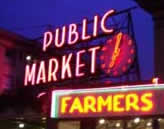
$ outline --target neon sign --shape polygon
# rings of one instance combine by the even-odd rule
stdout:
[[[62,56],[59,61],[58,57],[54,57],[48,60],[49,61],[42,60],[39,62],[31,64],[27,64],[25,68],[25,72],[24,83],[25,86],[30,85],[36,85],[42,83],[42,84],[50,82],[55,82],[67,79],[77,78],[85,76],[86,74],[84,71],[84,66],[85,68],[86,64],[81,58],[87,54],[90,56],[90,65],[88,69],[87,67],[87,73],[88,71],[90,75],[95,74],[96,68],[96,62],[97,52],[102,49],[99,49],[102,47],[98,46],[91,47],[86,49],[83,49],[76,52],[76,54],[72,53],[66,54]],[[101,19],[100,19],[98,15],[94,16],[93,28],[93,32],[92,35],[87,34],[87,23],[89,22],[85,18],[82,22],[82,29],[79,34],[78,30],[78,25],[73,23],[68,26],[63,26],[62,28],[58,28],[53,32],[48,31],[44,33],[43,45],[42,49],[45,53],[47,51],[49,47],[62,48],[66,43],[70,46],[76,44],[79,40],[84,41],[94,37],[98,36],[98,31],[99,25],[100,23],[101,32],[105,33],[110,34],[114,31],[114,29],[106,26],[106,22],[108,18],[116,12],[113,9],[108,11],[103,15]],[[67,39],[65,38],[68,37]]]
[[[42,83],[55,82],[61,80],[63,80],[76,77],[80,77],[85,76],[86,73],[82,71],[82,68],[85,67],[85,63],[83,62],[81,62],[81,56],[83,56],[87,53],[91,54],[90,55],[91,60],[90,61],[89,71],[87,71],[87,73],[94,74],[96,69],[96,55],[97,51],[101,48],[99,46],[95,46],[97,47],[90,48],[87,50],[82,50],[78,51],[75,55],[72,53],[62,56],[62,58],[61,62],[55,57],[48,60],[50,61],[45,61],[43,60],[38,63],[34,63],[31,65],[26,65],[25,72],[25,78],[24,83],[25,87],[29,83],[32,85],[34,85]],[[70,69],[72,68],[71,66],[73,58],[77,59],[76,60],[74,70]],[[59,74],[57,73],[60,73],[60,76],[58,76]],[[48,69],[46,69],[47,67],[48,65]],[[73,72],[74,71],[76,72]]]
[[[164,103],[163,105],[162,101],[164,98],[164,84],[160,84],[157,86],[152,85],[140,85],[121,88],[98,88],[88,89],[66,90],[54,90],[52,93],[51,115],[51,118],[72,118],[93,117],[100,117],[104,116],[109,117],[119,117],[123,116],[140,115],[155,115],[164,114]],[[158,98],[159,96],[160,94],[160,98]]]
[[[119,94],[113,94],[115,95],[109,94],[97,95],[93,95],[79,96],[81,97],[75,96],[65,96],[60,98],[61,104],[60,102],[61,109],[59,112],[64,115],[65,114],[70,114],[77,113],[81,114],[92,113],[107,112],[111,113],[118,112],[140,111],[145,112],[151,111],[153,108],[153,104],[152,100],[153,94],[152,92],[148,92],[140,95],[136,94],[138,93]]]
[[[64,81],[65,80],[78,79],[83,77],[87,78],[91,76],[95,76],[101,73],[105,74],[110,77],[117,77],[123,75],[132,65],[135,59],[135,44],[132,39],[129,35],[122,32],[115,32],[114,28],[107,26],[107,21],[115,12],[113,9],[106,12],[101,18],[96,14],[93,19],[92,30],[89,34],[88,31],[88,22],[86,18],[82,20],[82,24],[81,31],[78,24],[73,23],[67,26],[66,25],[60,28],[58,28],[53,32],[48,31],[44,33],[43,44],[42,48],[43,52],[48,52],[49,48],[56,49],[62,48],[65,46],[70,47],[75,44],[79,43],[79,41],[83,41],[95,38],[99,35],[99,31],[102,33],[111,34],[114,32],[115,34],[114,36],[109,38],[106,43],[100,46],[100,44],[95,46],[89,46],[89,47],[65,53],[59,57],[58,56],[54,56],[47,60],[42,60],[28,64],[25,67],[24,85],[26,86],[31,85],[35,85],[51,83]],[[83,57],[87,57],[89,59],[83,59]]]
[[[108,11],[102,16],[101,20],[98,15],[94,16],[93,27],[93,31],[92,35],[88,35],[87,32],[87,23],[88,23],[87,19],[83,19],[82,24],[81,36],[80,33],[78,31],[78,25],[73,23],[74,24],[70,24],[67,28],[67,26],[63,26],[62,28],[57,28],[55,31],[55,36],[52,31],[51,33],[50,31],[44,33],[43,47],[43,51],[46,51],[49,47],[53,45],[54,46],[57,48],[61,48],[62,47],[67,43],[69,44],[67,45],[72,45],[76,44],[79,40],[83,40],[81,41],[87,40],[93,37],[97,37],[98,35],[98,25],[100,22],[100,27],[103,33],[111,34],[114,30],[113,28],[107,28],[105,23],[108,18],[116,12],[113,9]],[[61,41],[59,41],[60,33],[62,34],[61,39]],[[66,35],[68,34],[68,39],[66,39]]]

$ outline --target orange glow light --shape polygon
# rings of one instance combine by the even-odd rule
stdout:
[[[152,81],[153,84],[158,84],[159,78],[153,78]]]
[[[116,41],[116,43],[112,57],[111,63],[109,64],[109,68],[112,68],[115,64],[115,62],[118,56],[119,56],[120,50],[119,46],[120,46],[122,35],[121,31],[117,36]]]

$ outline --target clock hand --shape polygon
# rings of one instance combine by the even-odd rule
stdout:
[[[116,59],[118,56],[120,52],[120,48],[119,48],[122,36],[122,35],[121,31],[117,36],[116,41],[116,43],[112,57],[112,59],[109,65],[109,68],[112,68],[115,64]]]

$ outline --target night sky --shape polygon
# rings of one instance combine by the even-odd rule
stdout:
[[[134,6],[138,6],[131,0],[99,0],[95,1],[91,0],[2,0],[0,6],[0,27],[1,27],[10,31],[15,32],[24,36],[28,38],[33,39],[43,36],[43,32],[47,29],[48,25],[52,25],[54,29],[59,26],[66,25],[73,23],[80,23],[84,17],[90,19],[92,19],[95,14],[103,15],[107,11],[112,8],[118,11]],[[141,74],[142,79],[146,80],[150,80],[153,76],[153,24],[152,17],[140,8],[132,11],[132,15],[133,17],[135,34],[137,42],[138,48],[139,61]]]

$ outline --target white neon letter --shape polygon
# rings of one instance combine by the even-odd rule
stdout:
[[[36,68],[36,64],[34,64],[36,63],[32,64],[32,66],[31,70],[29,65],[26,65],[25,72],[25,74],[24,85],[27,86],[28,82],[31,82],[32,85],[36,84],[35,83],[35,76]]]
[[[74,44],[78,41],[79,37],[79,33],[77,31],[77,25],[75,24],[70,24],[69,27],[68,41],[69,46],[70,45]],[[72,40],[72,38],[74,35],[74,40]]]
[[[98,33],[98,18],[99,18],[97,14],[96,16],[94,16],[93,31],[93,37],[96,37]]]
[[[55,58],[53,58],[49,60],[49,64],[48,77],[48,82],[51,82],[52,80],[53,77],[53,81],[57,81],[57,79],[56,75],[59,67],[58,60]]]
[[[96,60],[96,52],[99,48],[100,50],[100,46],[96,46],[98,47],[89,48],[91,49],[87,50],[91,52],[91,71],[90,71],[92,74],[95,73],[95,68],[96,70],[95,66],[96,62],[95,64]]]
[[[46,82],[46,78],[45,67],[45,62],[43,61],[41,61],[40,64],[37,78],[36,84],[39,84],[41,80],[44,84]]]
[[[63,56],[62,61],[62,67],[61,78],[64,79],[65,79],[65,77],[66,71],[69,78],[73,77],[72,76],[70,65],[70,62],[73,54],[71,52],[68,56],[68,58],[65,57],[67,56]]]
[[[86,34],[87,32],[87,19],[83,19],[82,30],[82,40],[86,40],[91,38],[91,36]]]
[[[61,35],[62,34],[60,43],[59,40],[60,35],[59,32],[59,28],[56,29],[55,38],[55,46],[59,48],[63,46],[65,42],[66,32],[66,26],[63,26],[62,31]]]
[[[80,74],[80,68],[85,66],[85,64],[84,63],[80,63],[80,60],[81,54],[87,52],[85,50],[81,50],[77,52],[76,65],[76,74],[75,72],[76,77],[84,76],[84,73],[82,71]]]
[[[115,13],[116,12],[112,9],[113,10],[110,10],[104,14],[103,18],[102,16],[101,24],[101,28],[103,32],[107,33],[111,33],[115,30],[111,29],[107,29],[105,26],[105,22],[108,17]]]
[[[48,32],[50,31],[44,33],[43,46],[42,50],[45,51],[46,51],[47,47],[49,47],[52,42],[53,38],[53,36],[52,32]]]

